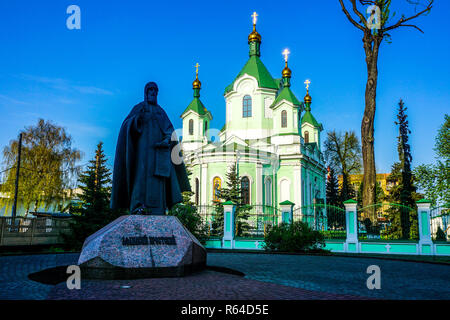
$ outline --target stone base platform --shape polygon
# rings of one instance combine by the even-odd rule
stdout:
[[[114,221],[87,238],[83,246],[78,262],[82,272],[82,279],[133,279],[155,277],[178,277],[202,270],[206,267],[206,250],[200,243],[180,222],[175,216],[158,216],[128,215],[120,217]]]

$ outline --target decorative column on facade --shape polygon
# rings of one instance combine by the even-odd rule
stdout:
[[[345,211],[346,219],[346,240],[344,248],[345,252],[359,252],[358,230],[357,217],[357,201],[351,199],[344,202],[345,207],[346,213]]]
[[[234,203],[231,201],[227,201],[223,203],[224,211],[224,225],[223,230],[224,230],[222,242],[222,248],[231,249],[235,248],[234,247],[235,225],[235,211],[236,207]]]
[[[293,208],[295,204],[287,199],[279,204],[280,206],[282,217],[282,222],[285,223],[292,223],[293,221]]]
[[[416,202],[418,210],[419,237],[419,254],[430,255],[434,254],[434,248],[433,243],[431,235],[430,211],[431,201],[423,199]]]

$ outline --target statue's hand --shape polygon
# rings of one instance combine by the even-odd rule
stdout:
[[[157,148],[169,148],[170,146],[170,137],[168,137],[164,138],[161,142],[156,143],[155,146]]]

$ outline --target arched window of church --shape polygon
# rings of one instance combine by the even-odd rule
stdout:
[[[198,205],[199,205],[199,181],[197,177],[195,180],[195,204]]]
[[[245,95],[243,99],[243,117],[251,117],[252,115],[252,100],[250,96],[249,95]]]
[[[204,135],[206,135],[208,128],[208,123],[209,122],[205,121],[204,126]]]
[[[269,178],[268,177],[265,181],[265,204],[268,206],[272,206],[272,180]]]
[[[243,177],[241,181],[241,193],[243,204],[250,204],[250,185],[248,177]]]
[[[307,130],[304,135],[304,139],[305,143],[309,143],[309,133]]]
[[[193,135],[194,131],[194,124],[193,119],[190,119],[189,122],[189,135]]]
[[[220,177],[215,177],[213,180],[213,201],[219,201],[220,197],[221,184],[221,180]]]
[[[284,109],[281,113],[281,126],[282,128],[286,128],[287,126],[287,111],[285,110]]]

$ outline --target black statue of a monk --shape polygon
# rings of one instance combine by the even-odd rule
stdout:
[[[181,192],[191,190],[185,167],[180,155],[176,152],[179,148],[173,126],[166,113],[157,103],[158,86],[153,82],[149,82],[145,87],[144,94],[145,100],[134,107],[123,123],[120,130],[117,144],[114,165],[111,201],[111,209],[117,209],[122,208],[129,209],[131,214],[165,215],[166,208],[170,208],[175,204],[182,201]],[[173,160],[172,157],[179,157]]]

